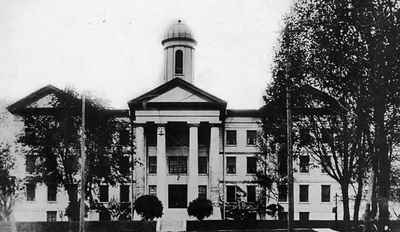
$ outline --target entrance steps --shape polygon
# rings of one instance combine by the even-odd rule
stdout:
[[[177,232],[186,231],[186,221],[188,220],[188,216],[186,210],[178,209],[167,209],[167,211],[164,216],[160,219],[159,220],[157,228],[157,231],[164,232]]]
[[[160,224],[159,228],[157,228],[157,231],[164,232],[182,232],[186,231],[186,220],[168,219],[160,219],[159,225]]]

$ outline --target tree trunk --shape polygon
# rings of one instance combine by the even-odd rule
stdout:
[[[70,221],[78,221],[79,219],[79,210],[77,194],[77,190],[76,185],[71,184],[66,186],[66,190],[68,195],[69,203],[69,207],[72,207],[72,215],[68,215],[69,222]]]
[[[363,181],[362,176],[359,175],[357,178],[357,191],[355,199],[354,208],[353,216],[353,220],[356,225],[358,224],[359,216],[360,205],[361,203],[363,192],[362,194],[363,186]]]
[[[371,179],[372,179],[372,185],[371,192],[372,190],[371,196],[371,200],[370,198],[371,204],[371,218],[376,218],[377,213],[378,209],[377,200],[377,173],[378,171],[376,166],[377,166],[376,161],[374,161],[373,164],[373,171]],[[375,153],[374,156],[376,155]]]
[[[258,209],[260,220],[265,220],[266,212],[265,214],[266,200],[266,195],[267,191],[265,186],[263,186],[262,189],[261,194],[261,198],[259,204],[259,209]]]
[[[389,216],[388,203],[390,187],[390,163],[388,155],[387,142],[385,127],[385,96],[381,93],[378,92],[375,96],[374,112],[375,124],[375,147],[376,155],[378,162],[378,174],[377,178],[378,184],[378,198],[379,214],[378,221],[379,231],[382,231],[384,225],[388,225]]]
[[[343,183],[345,184],[341,184],[341,188],[343,204],[343,211],[344,231],[350,231],[350,215],[349,204],[349,200],[348,189],[349,187],[347,183]]]

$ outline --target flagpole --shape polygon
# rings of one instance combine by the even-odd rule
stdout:
[[[82,118],[81,139],[81,182],[80,201],[80,205],[79,218],[80,216],[79,223],[79,232],[85,232],[85,224],[84,220],[85,214],[85,194],[86,176],[86,172],[85,174],[86,168],[86,164],[85,133],[85,95],[82,95]]]

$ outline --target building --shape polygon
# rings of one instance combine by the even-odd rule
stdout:
[[[257,160],[256,155],[260,153],[256,143],[257,130],[260,131],[261,115],[260,110],[236,110],[227,108],[227,102],[195,86],[194,65],[193,59],[195,52],[196,41],[190,29],[180,20],[169,27],[161,43],[164,49],[164,68],[163,84],[128,102],[129,110],[109,110],[122,120],[130,123],[135,135],[135,156],[143,165],[137,164],[134,168],[135,184],[121,183],[114,187],[105,185],[99,187],[99,198],[101,202],[106,202],[113,198],[121,202],[130,200],[144,194],[155,194],[164,205],[164,217],[184,219],[189,218],[186,210],[188,203],[198,197],[204,197],[213,201],[214,213],[210,218],[221,219],[221,201],[234,202],[239,197],[248,202],[255,202],[260,191],[254,180],[257,168]],[[310,157],[305,155],[297,160],[295,166],[298,171],[295,175],[295,219],[307,220],[311,219],[334,220],[335,193],[340,193],[337,184],[318,168],[310,168]],[[27,185],[26,194],[16,203],[15,218],[20,221],[44,221],[67,220],[64,216],[67,200],[64,190],[42,185]],[[60,90],[51,86],[47,86],[22,99],[8,108],[12,112],[23,110],[40,110],[48,107],[47,103],[52,97],[56,97]],[[278,202],[286,208],[287,196],[285,188],[278,187],[279,197],[271,197],[269,203]],[[90,220],[102,220],[102,216],[92,211],[88,216]],[[30,174],[28,170],[21,165],[18,172]]]

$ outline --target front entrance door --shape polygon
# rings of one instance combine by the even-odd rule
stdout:
[[[186,208],[187,206],[187,185],[168,185],[168,207],[171,208]]]

